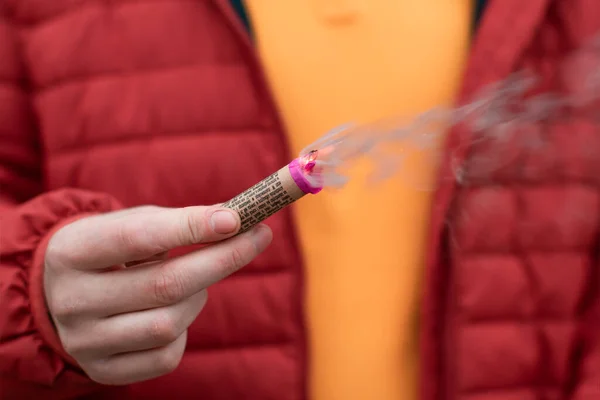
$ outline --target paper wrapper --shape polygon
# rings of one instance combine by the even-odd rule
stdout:
[[[241,219],[241,224],[240,233],[248,230],[257,224],[309,193],[317,193],[321,188],[310,188],[299,172],[299,167],[296,159],[289,164],[240,194],[223,204],[223,207],[235,210],[239,215]]]

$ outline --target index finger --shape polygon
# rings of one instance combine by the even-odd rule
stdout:
[[[211,286],[247,265],[266,249],[272,239],[272,232],[266,225],[260,224],[250,230],[235,237],[187,254],[162,262],[78,278],[90,288],[86,293],[87,297],[87,312],[96,316],[105,317],[166,306],[178,303]]]
[[[104,269],[113,266],[154,256],[177,247],[219,241],[234,235],[240,230],[240,218],[235,211],[218,207],[195,206],[182,208],[166,208],[153,212],[126,214],[118,218],[93,218],[76,222],[62,232],[58,232],[50,243],[48,253],[52,254],[59,265],[84,270]]]

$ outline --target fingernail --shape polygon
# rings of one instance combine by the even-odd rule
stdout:
[[[272,232],[270,228],[264,224],[260,224],[253,228],[251,232],[251,237],[254,244],[256,248],[259,253],[266,249],[270,243],[272,239]]]
[[[212,214],[211,219],[211,224],[213,229],[215,233],[222,234],[227,234],[232,233],[236,230],[238,223],[237,219],[234,215],[232,211],[221,210],[217,210]]]

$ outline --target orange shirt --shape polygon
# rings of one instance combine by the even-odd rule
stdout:
[[[408,400],[416,398],[417,342],[419,291],[431,192],[420,191],[418,185],[396,178],[373,189],[365,187],[361,179],[366,172],[364,164],[354,168],[351,183],[341,191],[308,196],[295,205],[307,270],[307,307],[310,353],[310,400]],[[459,82],[470,35],[471,1],[465,0],[245,0],[265,69],[289,133],[293,150],[297,152],[334,126],[351,121],[368,121],[392,114],[410,114],[452,101]],[[410,172],[420,184],[432,179],[434,170],[423,166]]]

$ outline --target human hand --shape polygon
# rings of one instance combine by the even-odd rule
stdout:
[[[146,206],[81,219],[62,228],[51,237],[45,256],[44,290],[49,311],[66,352],[75,359],[92,380],[103,384],[122,385],[150,379],[172,372],[179,364],[186,345],[187,329],[201,311],[207,300],[207,288],[249,263],[269,245],[272,239],[272,231],[262,224],[249,231],[234,237],[240,226],[239,216],[230,210],[203,206],[174,209]],[[167,259],[166,252],[177,247],[210,242],[219,242],[177,258]]]

